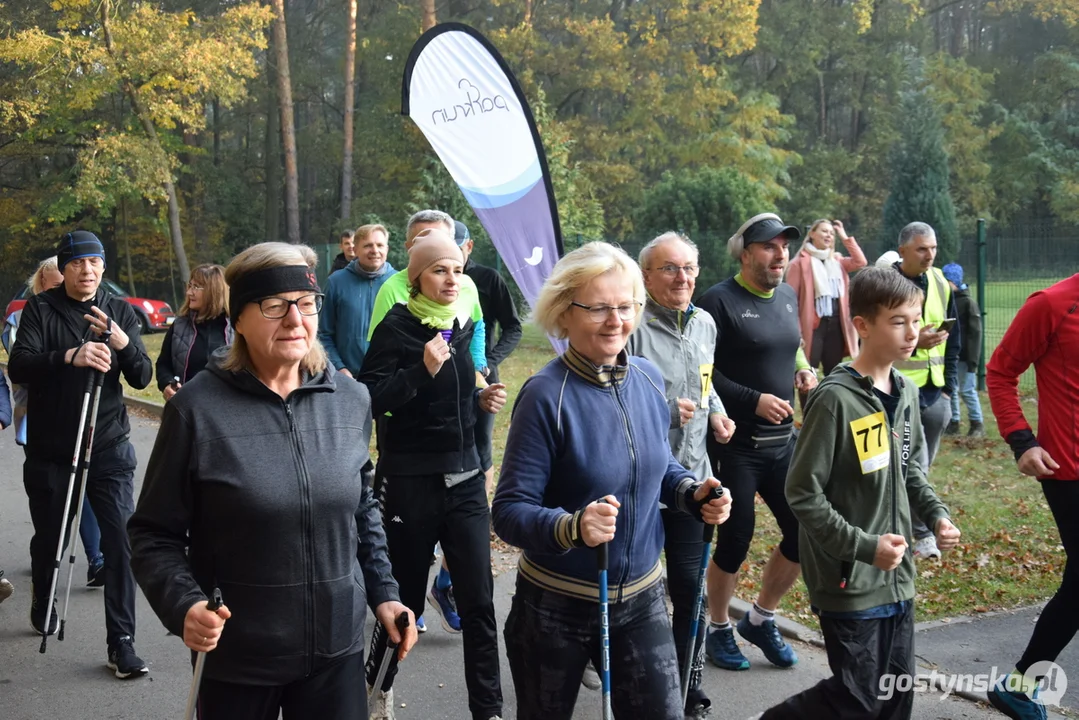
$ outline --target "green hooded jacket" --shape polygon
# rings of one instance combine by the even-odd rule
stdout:
[[[911,504],[931,529],[940,519],[948,517],[948,510],[929,485],[920,458],[924,438],[919,411],[918,388],[893,369],[892,387],[899,390],[899,402],[892,423],[869,377],[854,377],[845,362],[833,370],[809,397],[803,426],[797,441],[786,481],[786,498],[800,525],[800,553],[803,575],[813,605],[823,611],[843,612],[858,611],[914,598],[915,563],[910,547],[898,568],[885,572],[872,565],[880,535],[889,533],[902,535],[912,542]]]

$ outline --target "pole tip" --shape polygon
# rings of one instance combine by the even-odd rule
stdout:
[[[43,654],[46,652],[47,638],[48,637],[43,637],[41,643],[39,650],[39,653]]]
[[[61,620],[58,634],[57,635],[57,641],[64,641],[65,628],[66,620]]]

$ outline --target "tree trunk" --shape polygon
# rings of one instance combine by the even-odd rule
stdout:
[[[124,246],[128,284],[128,290],[132,296],[138,296],[133,274],[132,261],[132,257],[130,245],[130,237],[126,221],[126,199],[120,198],[120,212],[121,224]]]
[[[219,99],[215,96],[212,101],[213,119],[213,165],[216,167],[220,165],[220,146],[221,124],[221,109]]]
[[[278,97],[280,109],[281,138],[284,149],[285,191],[285,210],[288,241],[294,244],[301,243],[299,212],[299,197],[295,130],[287,40],[284,0],[273,0],[273,5],[276,15],[273,30],[278,87]]]
[[[436,5],[435,0],[422,0],[422,23],[421,27],[423,32],[425,32],[437,24],[436,11]]]
[[[824,77],[824,73],[822,70],[818,72],[819,96],[819,137],[822,141],[826,138],[827,126],[827,115],[826,94]]]
[[[533,4],[533,0],[525,0],[525,6],[523,23],[526,28],[531,28],[532,24]]]
[[[145,133],[167,169],[165,185],[168,201],[168,217],[171,241],[183,283],[187,283],[189,276],[189,266],[183,242],[177,193],[173,180],[168,158],[161,144],[152,120],[140,101],[137,89],[125,74],[116,53],[111,32],[110,11],[110,0],[103,0],[101,7],[102,29],[107,52],[110,57],[117,66],[124,92],[128,97]]]
[[[263,156],[265,188],[264,239],[269,242],[276,242],[280,240],[281,172],[280,163],[281,147],[279,121],[279,113],[275,94],[276,78],[273,63],[267,61],[266,114],[266,121]],[[273,52],[272,30],[269,40],[271,56]]]
[[[348,22],[346,36],[344,95],[343,152],[340,219],[345,223],[350,219],[353,175],[353,150],[356,34],[357,14],[357,0],[348,0]]]

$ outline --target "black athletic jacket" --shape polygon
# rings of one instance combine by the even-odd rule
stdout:
[[[221,681],[252,685],[282,685],[305,677],[334,659],[363,651],[366,609],[400,597],[392,573],[377,503],[362,476],[371,432],[370,400],[366,388],[352,380],[336,384],[332,366],[282,399],[248,372],[230,373],[220,367],[226,348],[212,355],[210,364],[167,403],[136,510],[128,524],[134,575],[155,612],[169,631],[182,637],[185,613],[218,586],[233,616],[225,625],[218,648],[206,656],[205,676]]]
[[[475,448],[474,428],[478,403],[474,366],[469,349],[474,324],[470,318],[462,329],[456,322],[450,343],[451,358],[445,362],[436,376],[432,378],[423,361],[424,346],[439,332],[420,323],[403,304],[396,304],[376,327],[358,379],[370,390],[375,417],[388,413],[386,438],[380,438],[380,470],[387,476],[455,473],[479,469],[479,458]]]
[[[71,462],[87,380],[93,371],[64,364],[64,356],[67,350],[95,337],[83,316],[92,303],[108,315],[129,337],[130,343],[120,352],[112,351],[111,369],[104,377],[94,439],[94,453],[110,448],[125,440],[130,432],[120,379],[121,372],[131,387],[142,389],[151,382],[152,365],[140,338],[140,325],[135,312],[125,300],[111,295],[103,286],[91,303],[80,303],[68,297],[62,285],[29,298],[22,313],[17,337],[10,356],[9,371],[11,381],[29,387],[28,412],[34,419],[28,423],[27,454],[32,457],[64,463]]]

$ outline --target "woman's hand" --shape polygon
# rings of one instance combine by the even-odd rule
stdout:
[[[489,414],[497,414],[505,404],[507,400],[507,394],[505,390],[505,385],[501,383],[495,383],[485,387],[480,391],[479,398],[479,403],[480,409]]]
[[[848,236],[846,232],[842,222],[839,220],[833,220],[831,223],[835,231],[836,235],[841,242],[847,240]]]
[[[418,637],[414,613],[399,601],[387,601],[378,605],[375,609],[376,618],[384,627],[389,635],[389,639],[398,644],[398,660],[402,662],[417,641]],[[408,614],[409,622],[403,637],[396,625],[396,618],[403,612]]]
[[[607,495],[600,501],[596,501],[586,506],[582,514],[581,523],[581,537],[586,546],[595,547],[614,539],[618,512],[620,504],[613,495]]]
[[[450,350],[449,346],[443,338],[441,334],[437,334],[425,345],[424,352],[424,363],[430,375],[434,377],[440,370],[445,361],[449,359],[450,355]]]
[[[171,399],[176,393],[181,386],[178,382],[176,385],[172,384],[166,385],[162,392],[165,400],[167,401]]]
[[[717,525],[724,523],[729,517],[732,500],[729,492],[724,492],[720,498],[711,500],[706,503],[702,503],[714,487],[721,487],[718,479],[710,477],[704,481],[694,494],[694,500],[702,504],[700,510],[702,518],[706,524]]]
[[[187,647],[197,652],[209,652],[216,648],[226,620],[232,616],[225,604],[213,611],[207,609],[208,601],[203,600],[192,605],[187,612],[184,622],[183,635],[184,642]]]

